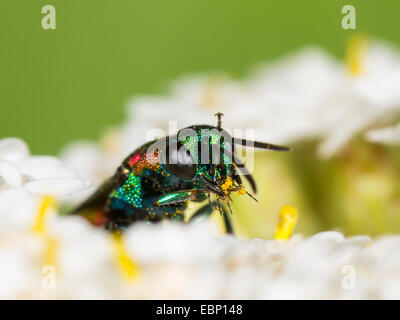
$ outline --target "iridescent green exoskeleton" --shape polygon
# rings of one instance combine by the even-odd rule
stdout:
[[[242,162],[236,157],[235,145],[280,151],[286,151],[290,148],[264,143],[232,138],[226,131],[221,128],[220,114],[218,114],[218,127],[206,125],[195,125],[179,130],[177,134],[149,142],[137,149],[124,160],[114,175],[103,183],[98,190],[77,208],[74,213],[83,214],[96,224],[103,225],[110,230],[122,230],[135,221],[145,221],[156,222],[165,219],[171,219],[179,221],[185,221],[185,214],[189,201],[202,202],[207,202],[191,216],[189,222],[203,215],[210,215],[214,210],[218,210],[222,215],[227,233],[233,233],[228,210],[232,213],[230,205],[230,193],[236,192],[254,197],[244,189],[241,178],[242,174],[248,181],[256,194],[256,186],[255,181]]]

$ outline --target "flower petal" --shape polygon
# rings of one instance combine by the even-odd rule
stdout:
[[[7,185],[13,188],[16,188],[22,186],[22,178],[16,167],[13,162],[7,161],[0,161],[0,180],[2,178]],[[0,186],[1,185],[1,181],[0,182]]]
[[[67,196],[77,191],[85,189],[88,185],[86,182],[80,179],[72,178],[67,179],[65,178],[57,178],[53,179],[45,179],[32,181],[25,184],[25,188],[29,191],[33,193],[44,194],[48,194],[56,196],[61,197]]]
[[[26,143],[20,139],[16,138],[6,138],[1,140],[0,141],[0,160],[14,161],[18,161],[28,156],[29,156],[29,149]]]
[[[17,166],[21,174],[27,176],[30,180],[41,179],[64,178],[72,178],[76,177],[75,171],[65,167],[61,161],[55,157],[49,156],[33,156],[18,163]]]

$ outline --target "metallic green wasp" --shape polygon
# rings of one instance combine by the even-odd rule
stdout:
[[[254,193],[256,193],[256,184],[253,178],[242,162],[237,158],[235,150],[236,145],[279,151],[289,151],[288,147],[279,146],[266,143],[233,138],[221,126],[221,114],[218,112],[218,126],[196,125],[179,130],[176,135],[161,138],[147,143],[137,149],[125,159],[113,175],[100,186],[97,191],[79,206],[73,213],[83,214],[96,224],[105,226],[108,230],[122,230],[134,222],[139,221],[157,222],[166,219],[185,221],[185,212],[190,201],[201,202],[207,202],[190,217],[190,221],[204,215],[210,215],[214,210],[218,210],[223,218],[227,233],[234,233],[228,211],[232,213],[230,202],[230,193],[236,192],[254,197],[246,191],[242,183],[241,175],[247,179]]]

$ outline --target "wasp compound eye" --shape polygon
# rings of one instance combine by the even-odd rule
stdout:
[[[193,179],[196,174],[196,164],[193,158],[187,148],[182,145],[178,144],[178,148],[172,148],[167,151],[167,163],[165,164],[165,168],[168,172],[181,178],[187,180]]]

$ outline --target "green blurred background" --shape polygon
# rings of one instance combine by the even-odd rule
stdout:
[[[255,63],[278,57],[304,45],[315,44],[324,47],[339,57],[343,55],[346,40],[351,32],[341,29],[341,7],[346,4],[355,5],[357,12],[357,28],[371,35],[387,39],[396,44],[400,44],[399,22],[400,2],[392,0],[370,1],[363,0],[341,1],[305,0],[301,1],[183,0],[156,0],[144,1],[122,0],[115,1],[85,0],[1,0],[0,5],[0,38],[1,42],[0,77],[0,137],[17,136],[26,140],[34,153],[57,153],[68,141],[85,138],[98,138],[104,128],[117,124],[123,120],[125,103],[133,94],[163,92],[171,81],[182,75],[206,71],[220,70],[240,77]],[[54,5],[57,11],[57,29],[45,31],[41,27],[41,7],[47,4]]]

